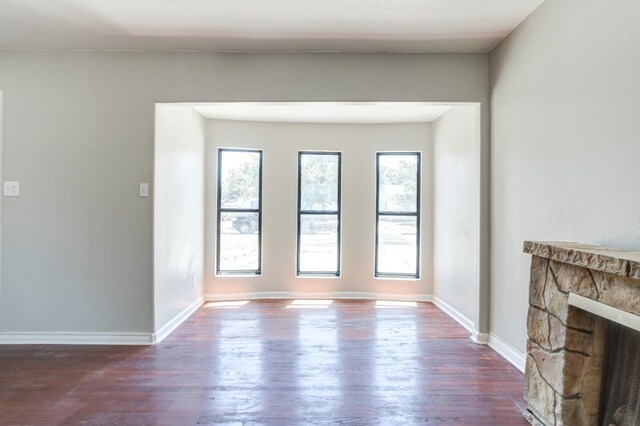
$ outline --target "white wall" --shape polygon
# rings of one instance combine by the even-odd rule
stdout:
[[[434,145],[433,194],[433,267],[434,295],[456,310],[471,322],[470,326],[475,330],[481,322],[480,312],[487,307],[481,306],[480,289],[480,142],[479,110],[477,106],[458,106],[452,108],[433,123],[433,141]]]
[[[640,168],[638,164],[640,157],[640,3],[636,0],[547,0],[491,54],[492,125],[491,268],[491,331],[521,352],[525,350],[527,305],[530,256],[522,253],[523,240],[559,240],[598,244],[636,250],[640,249]]]
[[[208,128],[207,157],[207,249],[206,272],[207,292],[218,296],[263,292],[329,293],[334,292],[366,292],[413,295],[431,294],[431,261],[432,257],[431,214],[431,125],[427,123],[405,124],[312,124],[254,122],[210,120]],[[216,191],[217,147],[259,148],[263,150],[263,274],[257,277],[215,277]],[[417,280],[374,279],[375,190],[375,152],[391,150],[421,151],[423,162],[422,185],[422,203],[421,278]],[[340,278],[299,278],[295,276],[296,242],[297,156],[299,150],[326,150],[342,152],[342,269]]]
[[[381,101],[479,102],[489,107],[488,54],[215,54],[201,53],[2,51],[0,55],[0,89],[5,93],[4,179],[21,181],[21,197],[3,200],[1,272],[0,331],[79,331],[148,332],[153,330],[153,258],[152,199],[138,198],[138,183],[152,181],[154,115],[156,102],[221,101]],[[483,109],[483,154],[488,154],[488,108]]]
[[[156,333],[173,318],[189,306],[203,294],[204,261],[205,157],[205,136],[206,120],[191,107],[163,106],[159,104],[156,109],[154,181],[154,326]]]
[[[4,121],[3,123],[4,115],[4,94],[2,90],[0,90],[0,180],[4,181],[3,174],[3,153],[4,151],[3,146],[4,144],[3,139]],[[2,212],[3,196],[0,196],[0,258],[1,260],[2,246],[2,235],[1,218]],[[0,302],[2,295],[2,284],[0,279]],[[2,276],[2,266],[0,261],[0,277]],[[0,322],[1,320],[1,311],[0,313]]]

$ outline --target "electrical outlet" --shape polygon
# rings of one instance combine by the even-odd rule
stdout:
[[[147,198],[149,195],[149,184],[147,183],[140,183],[139,194],[140,197],[143,198]]]
[[[20,189],[19,182],[15,181],[6,181],[5,183],[4,181],[3,191],[3,195],[6,197],[18,197],[20,194]]]

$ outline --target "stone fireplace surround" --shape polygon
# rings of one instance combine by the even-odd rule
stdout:
[[[604,362],[607,319],[571,305],[570,299],[588,299],[627,316],[640,316],[640,253],[617,250],[574,243],[556,242],[537,242],[527,241],[524,245],[524,252],[532,255],[529,295],[527,356],[525,375],[525,397],[528,407],[524,414],[526,419],[533,425],[598,425],[600,416],[600,393]]]

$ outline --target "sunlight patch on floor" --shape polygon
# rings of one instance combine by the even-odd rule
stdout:
[[[310,299],[308,300],[295,300],[285,307],[288,308],[312,308],[310,309],[326,308],[330,306],[333,302],[333,300],[314,300]]]
[[[410,307],[414,308],[417,307],[417,302],[405,301],[393,301],[378,300],[376,303],[375,307],[378,308],[405,308]]]
[[[207,308],[224,308],[229,309],[238,308],[247,304],[250,301],[220,301],[218,302],[209,302],[204,305]]]

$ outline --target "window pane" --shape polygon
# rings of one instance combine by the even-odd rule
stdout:
[[[301,187],[301,210],[323,210],[336,211],[338,208],[338,178],[339,164],[338,155],[328,155],[302,154],[300,167],[301,179],[300,183]]]
[[[418,159],[418,155],[379,155],[379,210],[382,212],[417,212],[417,191]]]
[[[259,207],[260,153],[256,152],[228,151],[221,151],[220,171],[221,183],[221,207],[232,209],[256,209]]]
[[[417,271],[417,217],[413,216],[380,216],[378,227],[378,245],[377,249],[378,261],[378,265],[377,272],[383,274],[410,274],[415,275]]]
[[[299,261],[300,273],[311,272],[323,272],[336,273],[338,269],[338,215],[303,215],[300,216],[300,236]]]
[[[217,269],[225,271],[259,270],[259,236],[258,231],[259,217],[258,213],[222,213],[219,226],[220,240],[220,263]]]

